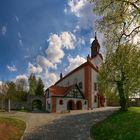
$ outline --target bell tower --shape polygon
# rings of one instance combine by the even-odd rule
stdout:
[[[97,37],[96,35],[96,31],[95,33],[95,38],[91,45],[91,58],[93,58],[97,56],[97,54],[99,54],[100,47],[100,43],[99,45]]]

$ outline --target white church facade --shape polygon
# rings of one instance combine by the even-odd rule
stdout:
[[[103,58],[99,51],[100,49],[100,44],[99,44],[96,36],[95,35],[95,40],[92,42],[91,47],[91,55],[87,55],[87,61],[79,66],[63,77],[60,73],[60,78],[55,84],[51,86],[45,91],[46,93],[46,111],[51,112],[64,112],[68,110],[73,110],[88,109],[92,109],[100,107],[104,107],[106,104],[106,100],[104,96],[99,94],[97,83],[97,76],[99,69],[100,65],[102,64]]]

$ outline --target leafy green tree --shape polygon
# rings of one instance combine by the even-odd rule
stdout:
[[[28,89],[28,80],[26,76],[23,76],[16,78],[16,82],[15,82],[17,89],[18,90],[27,91]]]
[[[104,37],[105,60],[101,68],[100,74],[98,80],[100,85],[105,92],[105,86],[107,89],[110,88],[117,89],[113,91],[117,91],[119,95],[120,99],[121,109],[123,110],[127,110],[128,99],[130,95],[137,93],[138,93],[139,89],[139,75],[138,71],[140,66],[139,65],[139,50],[137,47],[139,46],[140,30],[140,1],[138,0],[89,0],[94,3],[93,11],[98,17],[97,21],[96,22],[96,29],[102,33],[103,33]]]
[[[99,72],[98,81],[99,86],[101,91],[103,92],[107,89],[109,88],[115,90],[113,91],[119,94],[120,100],[121,110],[127,110],[128,104],[128,97],[140,92],[140,48],[137,48],[131,45],[126,45],[124,46],[120,46],[117,50],[117,51],[112,52],[112,55],[103,63]]]
[[[8,101],[8,112],[10,112],[11,108],[11,100],[16,100],[17,99],[16,92],[17,94],[16,90],[16,86],[14,82],[9,81],[7,82],[6,83],[7,87],[7,91],[5,95],[5,97]]]
[[[35,95],[44,95],[44,85],[42,80],[41,79],[40,77],[37,82],[37,86],[35,91]]]
[[[37,86],[37,82],[35,74],[31,74],[28,80],[29,84],[29,95],[35,95],[35,91]]]
[[[89,0],[94,3],[94,5],[93,10],[95,14],[99,16],[98,21],[97,19],[96,25],[97,29],[104,34],[105,39],[105,43],[110,46],[116,46],[116,47],[121,44],[123,44],[127,42],[132,43],[139,44],[140,42],[136,42],[136,38],[140,37],[140,1],[138,0]]]
[[[5,100],[5,96],[7,92],[8,88],[6,84],[3,82],[0,84],[0,94],[1,106],[1,110],[5,109],[4,108]]]

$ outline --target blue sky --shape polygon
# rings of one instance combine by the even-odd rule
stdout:
[[[94,23],[96,18],[92,11],[92,5],[85,0],[34,0],[11,0],[13,1],[5,0],[0,0],[0,81],[13,80],[29,76],[32,72],[41,77],[45,83],[46,87],[54,83],[59,77],[60,72],[66,73],[74,68],[84,62],[86,57],[90,51],[90,39],[94,37]]]

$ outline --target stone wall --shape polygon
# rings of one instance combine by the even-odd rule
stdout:
[[[40,100],[42,103],[42,109],[45,110],[45,103],[46,105],[45,100],[45,96],[28,96],[27,101],[23,101],[25,102],[21,101],[11,100],[11,109],[14,110],[22,110],[20,109],[32,110],[32,105],[33,101],[38,100]],[[1,99],[0,102],[0,109],[2,109],[2,105],[3,104],[3,108],[3,109],[7,110],[8,108],[8,100],[4,100],[3,102],[2,104],[2,101]]]

